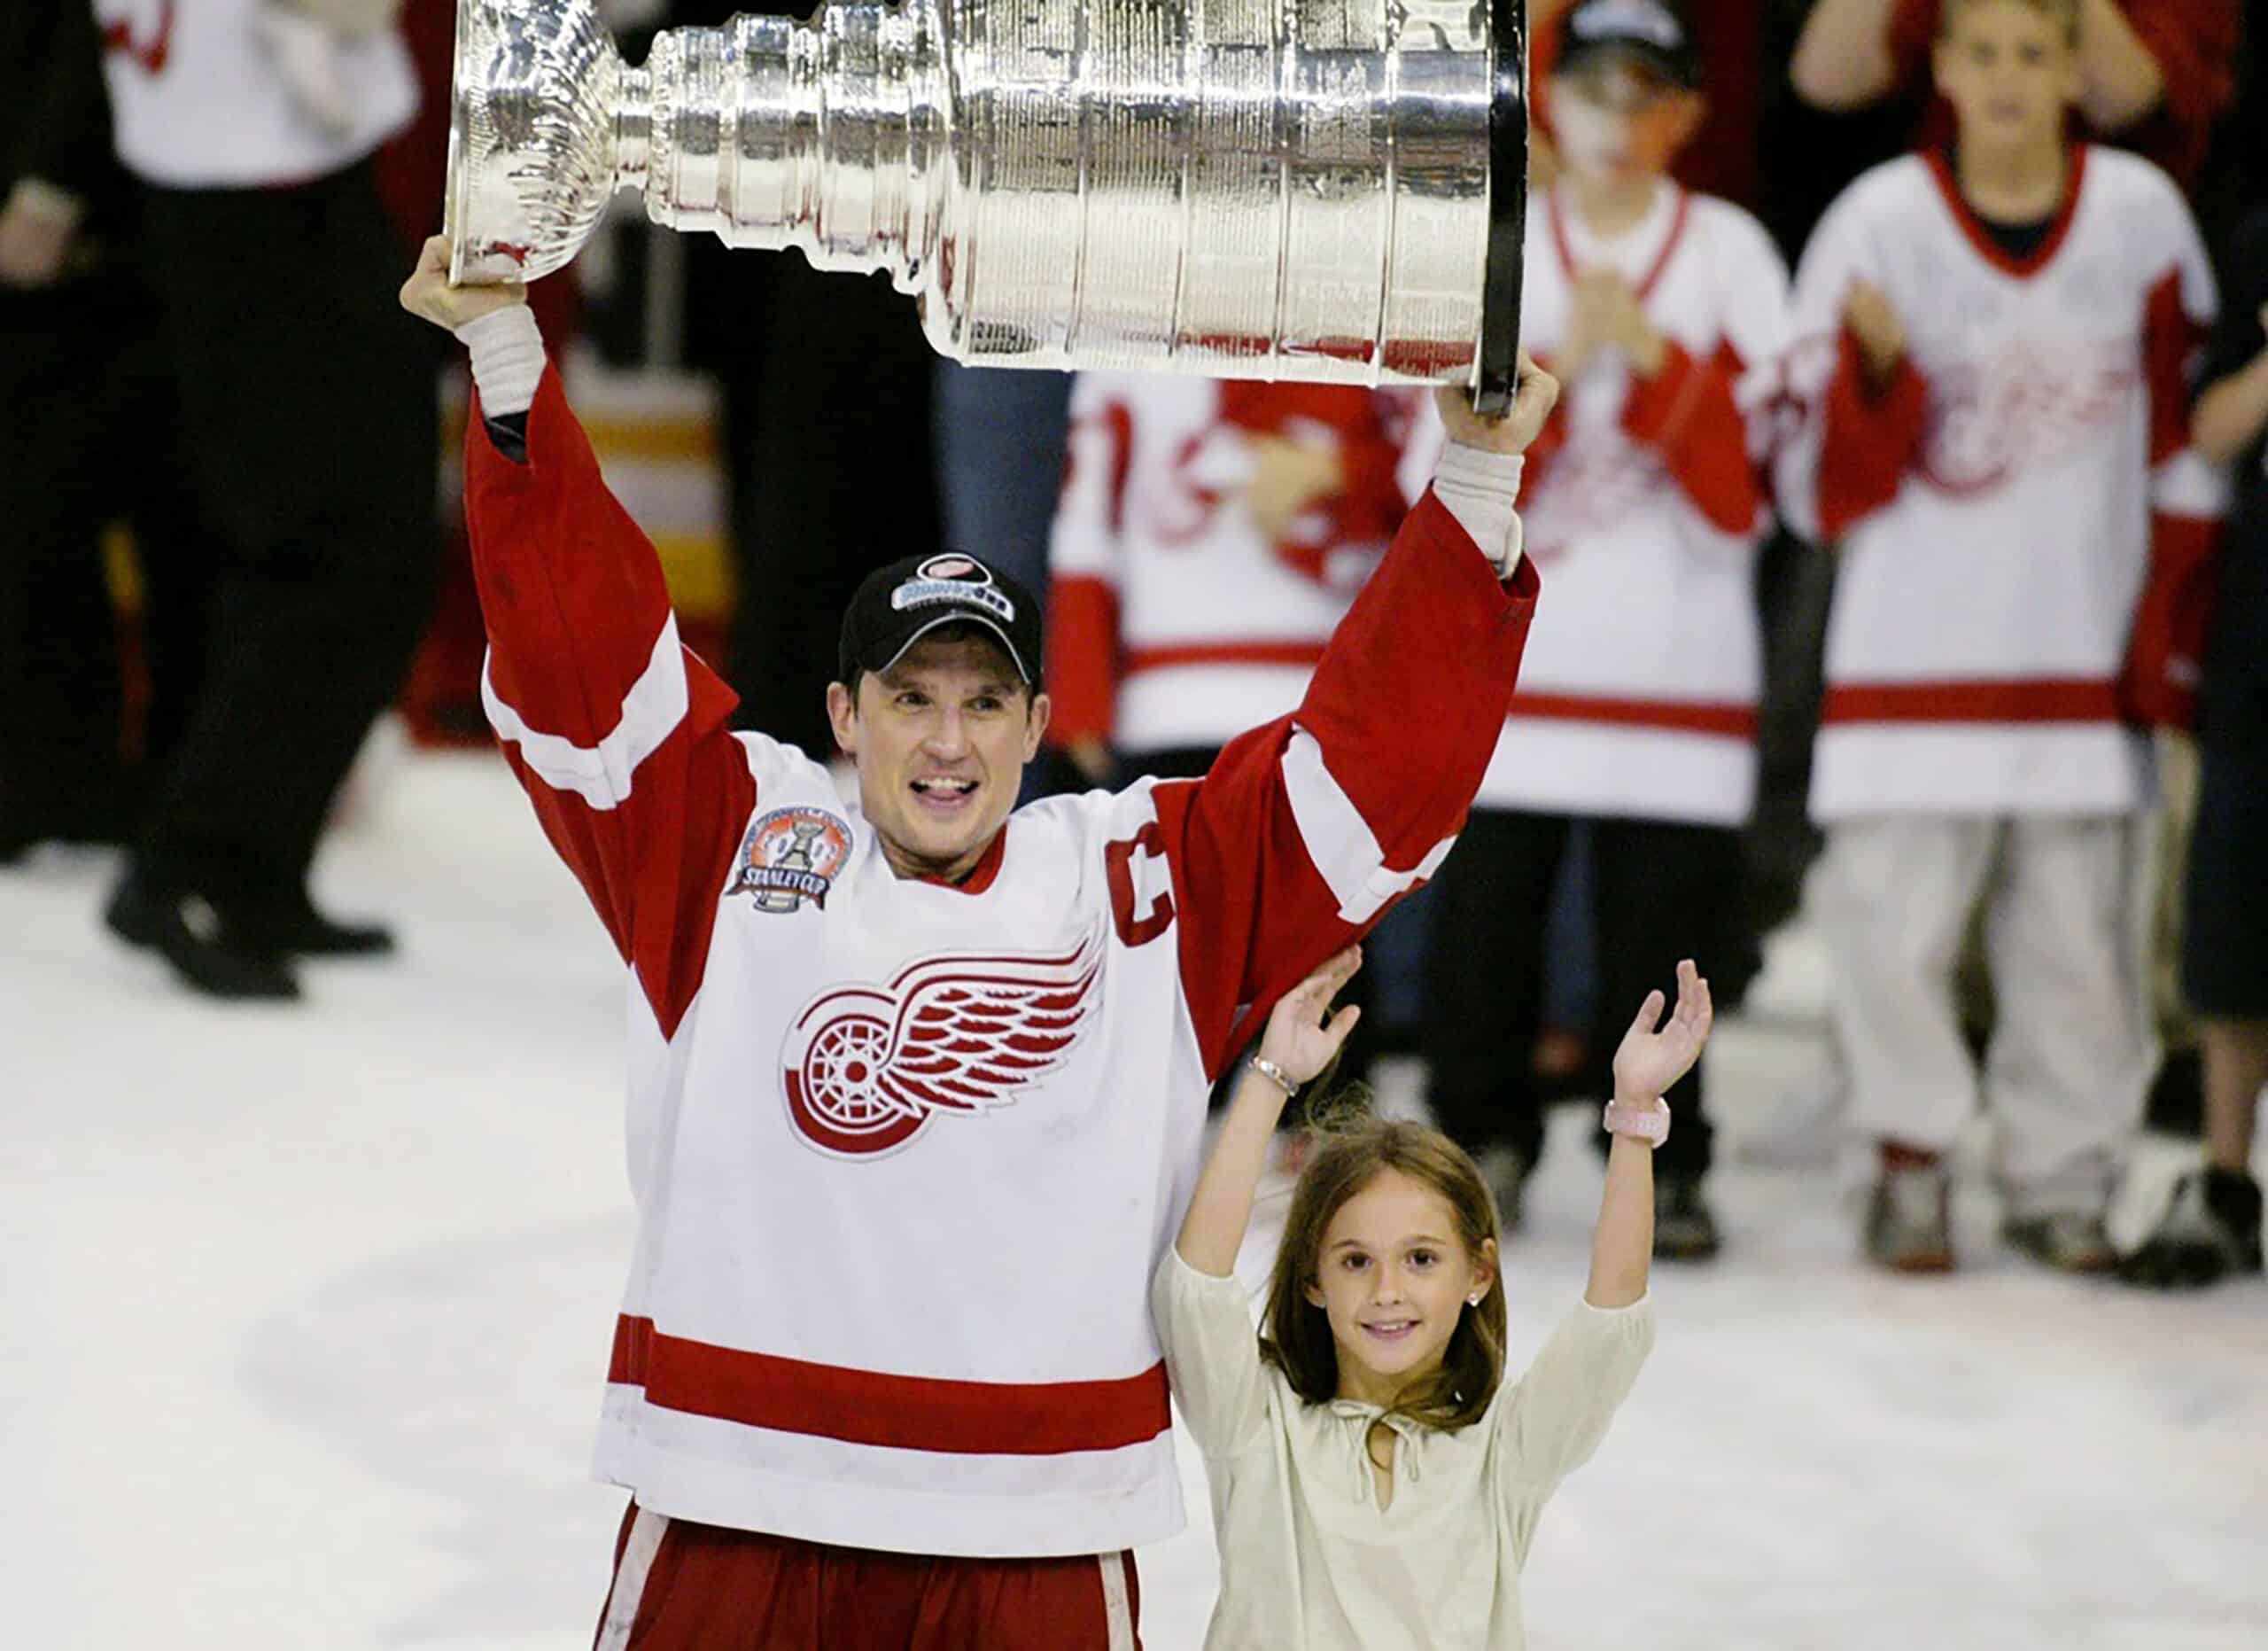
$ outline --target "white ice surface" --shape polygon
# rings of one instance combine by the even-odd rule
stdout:
[[[221,1010],[190,1000],[95,926],[112,860],[50,849],[0,881],[0,1452],[12,1472],[0,1517],[0,1648],[254,1651],[568,1651],[588,1643],[622,1499],[582,1477],[629,1232],[619,1149],[621,983],[610,948],[498,764],[479,756],[421,756],[396,762],[325,857],[319,888],[331,907],[395,919],[407,945],[397,964],[311,969],[311,1001],[295,1009]],[[1727,1155],[1713,1186],[1730,1242],[1716,1266],[1657,1274],[1660,1347],[1596,1460],[1568,1483],[1546,1519],[1526,1577],[1532,1644],[1551,1647],[2255,1651],[2268,1646],[2268,1292],[2256,1283],[2175,1299],[2039,1274],[1996,1249],[1989,1192],[1963,1194],[1963,1273],[1944,1281],[1884,1279],[1855,1262],[1852,1165],[1753,1168]],[[1581,1116],[1565,1112],[1508,1264],[1519,1360],[1579,1290],[1596,1178]],[[1733,1142],[1814,1067],[1818,1040],[1801,1022],[1727,1025],[1712,1053],[1717,1107]],[[1208,1609],[1214,1561],[1195,1464],[1184,1456],[1196,1524],[1141,1556],[1145,1643],[1154,1651],[1194,1651]],[[2130,1231],[2179,1155],[2148,1152],[2121,1214]]]

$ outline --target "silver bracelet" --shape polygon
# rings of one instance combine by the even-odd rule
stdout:
[[[1248,1063],[1251,1068],[1282,1089],[1287,1101],[1297,1097],[1300,1086],[1292,1080],[1278,1065],[1261,1055],[1255,1055],[1249,1058]]]

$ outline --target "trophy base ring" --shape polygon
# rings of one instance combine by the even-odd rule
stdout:
[[[1490,0],[1490,31],[1493,66],[1488,126],[1490,183],[1482,313],[1472,405],[1482,417],[1500,417],[1509,411],[1517,393],[1527,173],[1527,111],[1525,82],[1525,7],[1522,0]]]

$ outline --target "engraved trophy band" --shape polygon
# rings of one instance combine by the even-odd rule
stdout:
[[[762,15],[659,33],[643,67],[625,65],[587,0],[459,0],[446,222],[457,282],[533,280],[571,260],[617,189],[637,188],[654,222],[757,248],[797,247],[821,269],[883,270],[920,301],[927,337],[942,354],[978,365],[1180,370],[1222,377],[1371,384],[1461,379],[1483,413],[1503,410],[1515,381],[1526,159],[1525,0],[834,0],[804,21]]]

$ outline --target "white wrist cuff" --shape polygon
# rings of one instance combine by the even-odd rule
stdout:
[[[1437,464],[1433,485],[1435,495],[1498,570],[1500,577],[1511,577],[1523,551],[1524,530],[1515,507],[1524,468],[1522,456],[1490,452],[1453,441],[1446,446]]]
[[[484,415],[495,417],[529,411],[545,366],[545,351],[540,330],[527,305],[515,304],[470,321],[455,330],[455,337],[467,347]]]

